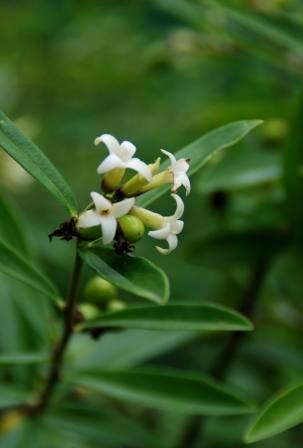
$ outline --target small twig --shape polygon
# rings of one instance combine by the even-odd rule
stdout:
[[[222,348],[216,358],[213,365],[210,370],[210,375],[217,380],[223,380],[227,372],[234,360],[242,343],[246,336],[246,333],[242,332],[231,332],[228,337]],[[252,320],[254,316],[258,297],[267,271],[267,262],[262,262],[254,270],[247,288],[244,293],[238,310],[240,313],[249,319]],[[201,416],[192,416],[188,421],[176,447],[177,448],[193,448],[196,442],[201,435],[205,418]]]
[[[55,388],[60,379],[64,356],[68,343],[73,332],[73,318],[79,285],[79,281],[82,265],[82,261],[77,252],[78,245],[77,243],[74,267],[69,292],[66,301],[64,312],[63,332],[52,355],[51,366],[48,376],[46,379],[44,386],[36,403],[32,404],[22,403],[3,409],[1,409],[0,416],[11,410],[19,411],[31,417],[36,417],[45,411],[52,397]]]

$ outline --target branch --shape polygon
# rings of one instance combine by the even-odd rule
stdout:
[[[31,417],[36,417],[45,411],[52,397],[55,388],[60,379],[60,376],[63,364],[64,355],[73,331],[73,320],[74,312],[79,286],[79,281],[82,265],[82,261],[77,252],[78,244],[77,244],[74,266],[69,291],[66,301],[66,305],[64,311],[64,318],[62,335],[55,348],[52,356],[51,367],[43,388],[37,402],[33,404],[23,403],[1,409],[0,416],[11,410],[19,411]]]
[[[222,380],[232,364],[247,334],[243,332],[233,332],[230,333],[215,360],[209,372],[212,377],[218,380]],[[264,261],[257,266],[252,273],[250,281],[247,288],[244,292],[238,311],[250,320],[253,320],[257,303],[257,300],[265,277],[267,272],[267,262]],[[176,447],[177,448],[193,448],[201,433],[205,422],[205,418],[201,416],[192,416],[188,421]]]

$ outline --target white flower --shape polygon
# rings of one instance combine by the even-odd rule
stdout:
[[[101,225],[102,233],[102,238],[103,244],[108,244],[112,242],[115,236],[117,228],[117,219],[127,214],[133,206],[135,202],[134,198],[126,199],[112,204],[112,203],[99,193],[93,192],[92,191],[91,196],[95,206],[95,210],[89,210],[80,215],[77,225],[81,228],[86,228]]]
[[[99,166],[98,165],[97,172],[99,174],[103,174],[114,169],[125,169],[127,168],[132,169],[139,173],[150,182],[152,178],[152,174],[150,169],[144,162],[137,158],[132,157],[136,151],[136,147],[132,143],[128,141],[124,141],[120,144],[116,138],[108,134],[103,134],[95,139],[95,145],[97,145],[101,142],[103,142],[107,148],[109,152],[109,154]]]
[[[191,188],[190,181],[187,174],[186,174],[189,168],[189,162],[184,158],[177,160],[173,154],[165,150],[161,149],[161,152],[165,154],[170,160],[171,164],[168,169],[172,172],[174,185],[173,186],[173,191],[176,192],[178,188],[182,185],[185,187],[187,196],[190,192]]]
[[[161,240],[166,240],[168,244],[168,249],[162,248],[156,245],[156,249],[163,254],[168,254],[174,250],[177,247],[178,241],[177,235],[181,233],[184,226],[184,222],[179,219],[183,214],[184,210],[184,205],[182,200],[177,194],[172,194],[172,196],[176,202],[176,210],[173,216],[165,217],[163,219],[163,227],[157,230],[149,231],[148,235],[154,238]]]

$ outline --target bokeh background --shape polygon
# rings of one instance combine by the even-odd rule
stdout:
[[[171,300],[213,301],[236,307],[250,277],[251,265],[246,256],[268,240],[231,240],[229,231],[266,228],[271,236],[273,229],[287,229],[289,219],[284,207],[285,191],[282,182],[281,153],[288,141],[292,120],[302,86],[303,58],[303,6],[300,0],[228,0],[224,1],[122,0],[95,1],[49,0],[8,1],[0,0],[0,107],[30,137],[39,145],[71,185],[83,207],[87,205],[89,192],[98,188],[97,165],[106,152],[104,148],[94,147],[93,141],[101,132],[132,141],[137,147],[138,155],[149,162],[155,161],[161,147],[174,152],[214,128],[241,119],[262,119],[266,122],[236,147],[223,152],[193,179],[193,192],[186,200],[185,228],[177,251],[169,257],[162,257],[154,250],[154,242],[147,237],[138,244],[137,252],[153,260],[167,272],[171,282]],[[302,322],[297,313],[302,308],[302,264],[288,250],[272,262],[258,313],[258,330],[252,335],[225,378],[261,401],[286,384],[299,378],[303,370],[301,347]],[[71,266],[71,245],[60,241],[48,242],[48,234],[66,218],[64,212],[46,192],[2,152],[0,156],[0,180],[1,194],[17,213],[33,252],[46,271],[65,290]],[[196,335],[175,335],[175,339],[141,356],[143,360],[191,370],[207,371],[223,340],[220,336],[203,341]],[[6,288],[0,309],[6,323],[2,327],[2,350],[14,351],[21,340],[25,348],[39,347],[53,336],[44,334],[44,324],[17,300],[17,305],[5,305]],[[208,448],[242,447],[241,434],[248,418],[209,419],[204,437]],[[140,419],[157,434],[166,447],[173,447],[184,418],[179,416],[142,414],[136,408],[131,410],[133,420]],[[258,445],[264,447],[300,447],[303,436],[299,429]],[[13,369],[9,373],[24,385],[30,384],[31,373]],[[91,447],[90,435],[83,435],[68,446]],[[169,200],[155,204],[154,209],[170,214],[174,205]],[[208,238],[215,230],[223,237],[215,246],[208,244]],[[27,338],[23,335],[34,320],[36,335]],[[151,345],[152,337],[147,333],[141,344]],[[238,176],[227,176],[229,163]],[[83,340],[79,344],[85,352],[89,341]],[[110,440],[106,446],[125,446]],[[130,332],[129,338],[137,339],[139,334]],[[96,352],[102,362],[102,348]],[[246,173],[247,167],[253,167],[253,173]],[[48,305],[42,310],[48,316]],[[131,344],[123,349],[133,351]],[[95,433],[95,441],[103,441]],[[13,307],[20,309],[17,317]],[[275,253],[275,244],[269,251]]]

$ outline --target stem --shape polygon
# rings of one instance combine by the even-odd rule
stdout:
[[[215,379],[220,380],[224,379],[225,375],[232,364],[246,335],[244,332],[233,332],[230,333],[218,354],[210,370],[210,373]],[[265,277],[267,272],[267,262],[261,263],[253,270],[250,281],[243,295],[238,311],[243,315],[252,321],[254,316],[258,297]],[[186,424],[183,432],[177,444],[176,448],[193,448],[201,435],[205,421],[205,418],[201,416],[192,416]]]
[[[22,403],[12,407],[1,410],[0,417],[5,411],[13,409],[13,410],[20,411],[31,417],[37,417],[47,408],[56,386],[60,380],[60,376],[63,364],[64,355],[73,331],[73,319],[75,306],[78,292],[80,275],[83,261],[79,256],[77,251],[78,247],[78,242],[77,242],[74,266],[69,290],[66,301],[66,306],[64,312],[63,332],[54,350],[52,357],[50,370],[38,400],[35,404],[30,404]]]
[[[51,367],[49,374],[46,381],[45,386],[41,393],[39,400],[32,408],[30,412],[31,416],[36,416],[42,413],[46,409],[53,394],[55,388],[60,379],[60,374],[62,369],[64,356],[68,343],[73,332],[73,316],[78,292],[80,275],[82,266],[82,261],[77,252],[78,245],[77,243],[74,267],[70,287],[66,302],[66,307],[64,313],[63,333],[53,353]]]

